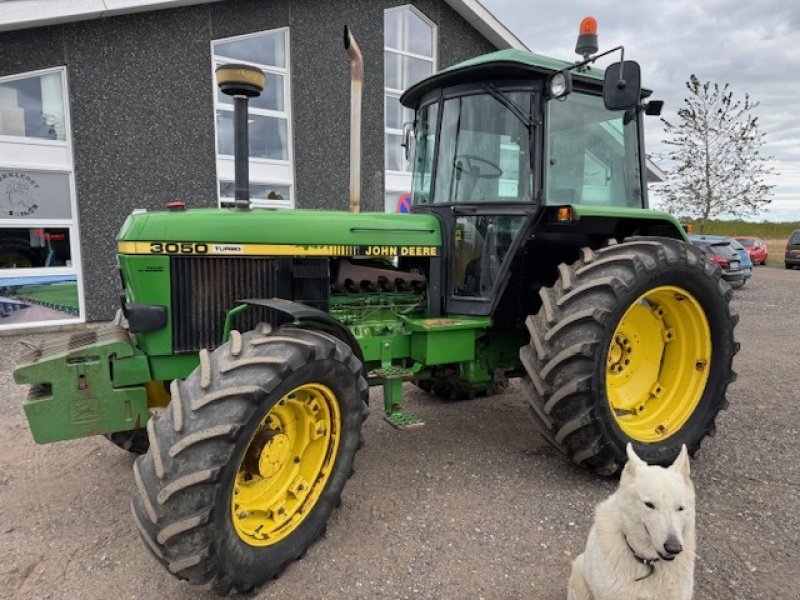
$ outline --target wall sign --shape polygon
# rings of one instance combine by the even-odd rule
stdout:
[[[0,170],[0,218],[7,219],[71,219],[69,182],[67,174],[16,170]]]

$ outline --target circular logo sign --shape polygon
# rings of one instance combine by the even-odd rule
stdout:
[[[33,215],[39,207],[38,200],[40,186],[35,179],[28,174],[20,172],[2,172],[0,176],[0,217],[27,217]]]
[[[396,206],[396,212],[403,214],[407,214],[411,212],[411,207],[412,195],[409,193],[403,193],[398,199]]]

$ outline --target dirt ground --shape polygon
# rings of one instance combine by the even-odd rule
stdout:
[[[346,488],[343,507],[332,516],[327,535],[278,580],[262,588],[254,598],[309,599],[563,599],[572,558],[582,551],[594,507],[616,486],[569,465],[535,433],[519,395],[518,384],[494,398],[459,403],[441,403],[410,387],[408,391],[409,408],[427,422],[424,428],[397,432],[381,420],[379,390],[372,390],[373,414],[366,426],[367,445],[357,457],[356,473]],[[698,497],[698,548],[696,599],[800,599],[800,368],[799,271],[762,267],[734,297],[742,319],[737,331],[742,348],[735,365],[740,377],[730,390],[730,408],[718,418],[718,436],[706,441],[692,466]],[[145,552],[131,521],[129,502],[133,490],[132,457],[100,438],[37,446],[32,442],[21,407],[25,391],[12,383],[10,372],[18,351],[15,337],[0,337],[0,350],[5,358],[0,384],[0,597],[19,599],[194,599],[208,596],[173,579]]]

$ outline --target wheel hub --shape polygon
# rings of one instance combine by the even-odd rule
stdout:
[[[320,384],[310,383],[296,388],[278,401],[260,423],[243,456],[232,492],[231,511],[234,526],[241,540],[252,546],[270,545],[286,537],[301,523],[319,498],[332,471],[341,435],[341,420],[337,398],[331,389]]]
[[[632,350],[630,340],[623,334],[619,332],[616,336],[609,349],[608,361],[608,368],[611,373],[621,373],[630,363]]]
[[[291,452],[291,443],[288,436],[278,431],[269,429],[258,432],[252,442],[244,461],[245,470],[252,475],[258,475],[265,479],[271,478],[281,470],[288,461]]]
[[[659,442],[669,437],[681,429],[692,415],[700,402],[707,381],[712,347],[709,324],[703,308],[697,300],[685,290],[676,286],[661,286],[648,291],[631,304],[620,320],[608,347],[606,375],[606,392],[612,415],[623,432],[634,440],[645,443]]]

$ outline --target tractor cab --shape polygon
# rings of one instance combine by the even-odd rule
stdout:
[[[558,208],[569,207],[568,215],[581,208],[647,209],[645,169],[641,127],[642,99],[650,93],[640,91],[638,64],[630,62],[615,63],[607,73],[587,65],[598,57],[574,64],[517,50],[506,50],[475,58],[439,73],[407,90],[400,102],[415,110],[416,119],[408,131],[406,149],[413,157],[413,212],[436,214],[441,221],[445,239],[445,289],[444,311],[463,314],[492,314],[502,293],[511,261],[537,231],[537,225],[558,216]]]

